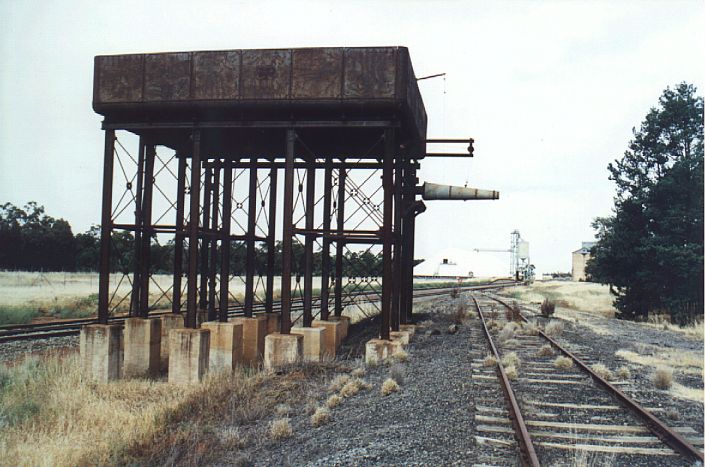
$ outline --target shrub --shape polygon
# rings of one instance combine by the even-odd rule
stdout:
[[[359,368],[355,368],[351,373],[351,376],[356,377],[361,377],[365,376],[366,372],[365,368],[361,367],[357,367]]]
[[[535,323],[531,322],[522,327],[521,332],[522,334],[531,336],[535,336],[539,335],[539,328]]]
[[[311,417],[311,422],[314,427],[318,427],[329,421],[331,416],[330,411],[327,407],[318,407],[314,414]]]
[[[537,356],[542,357],[552,356],[554,353],[553,349],[552,349],[551,345],[547,344],[541,347],[537,352]]]
[[[518,373],[516,367],[513,365],[509,365],[504,368],[505,375],[506,375],[509,380],[514,380],[518,377]]]
[[[563,356],[558,356],[554,361],[554,366],[561,369],[568,369],[572,367],[573,366],[573,362],[570,358]]]
[[[404,362],[408,361],[409,357],[409,355],[406,351],[402,350],[399,351],[392,354],[392,359],[397,361],[400,362]]]
[[[390,378],[389,378],[384,381],[382,385],[381,390],[382,395],[386,396],[390,394],[399,390],[399,386],[397,382],[394,380]]]
[[[368,388],[369,386],[365,381],[359,378],[353,378],[348,381],[340,390],[340,395],[346,398],[354,396],[362,390]]]
[[[270,437],[274,440],[278,440],[287,438],[292,436],[293,432],[292,428],[290,424],[289,419],[283,418],[273,421],[270,426]]]
[[[505,316],[508,321],[521,321],[521,310],[519,306],[515,300],[510,307],[506,308]]]
[[[491,367],[496,365],[497,364],[497,360],[496,359],[493,355],[489,354],[487,354],[482,363],[484,367]]]
[[[514,352],[510,352],[508,353],[502,357],[502,363],[504,367],[510,366],[519,367],[521,363],[521,361],[517,354]]]
[[[667,389],[671,387],[673,380],[673,372],[672,368],[664,366],[658,366],[655,371],[652,378],[654,384],[656,388],[661,389]]]
[[[19,324],[26,324],[31,322],[36,317],[40,315],[39,310],[18,306],[0,305],[0,325]]]
[[[547,336],[561,336],[564,330],[564,324],[560,321],[550,321],[546,326],[544,332]]]
[[[499,333],[498,338],[499,343],[504,343],[509,340],[514,338],[514,327],[510,325],[514,323],[507,323],[502,329]]]
[[[333,394],[327,399],[326,404],[328,408],[332,408],[337,407],[341,403],[343,399],[338,395],[337,394]]]
[[[551,318],[555,311],[555,302],[546,298],[545,298],[540,307],[540,311],[542,316],[546,318]]]
[[[626,380],[631,378],[631,374],[630,369],[626,366],[622,366],[616,371],[616,375],[619,379]]]
[[[351,379],[349,375],[345,374],[342,374],[335,377],[331,382],[328,389],[332,392],[336,392],[342,389]]]
[[[611,370],[602,363],[599,363],[592,365],[591,370],[596,374],[602,378],[609,381],[609,380],[613,379],[613,374]]]

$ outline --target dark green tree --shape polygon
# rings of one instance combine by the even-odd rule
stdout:
[[[596,219],[593,223],[598,241],[592,251],[592,257],[587,266],[587,272],[593,280],[610,285],[616,297],[615,304],[622,317],[631,319],[644,318],[651,312],[669,313],[676,322],[686,322],[701,318],[703,309],[703,99],[696,96],[696,87],[682,82],[673,89],[667,88],[660,97],[658,106],[650,110],[622,158],[609,165],[610,178],[617,186],[613,216]]]

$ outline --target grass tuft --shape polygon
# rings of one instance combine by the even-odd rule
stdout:
[[[328,398],[326,402],[326,406],[331,409],[336,407],[342,403],[343,399],[343,398],[336,394],[333,394]]]
[[[608,367],[601,363],[597,363],[593,365],[592,364],[591,368],[593,372],[602,378],[608,381],[613,379],[613,373]]]
[[[484,367],[491,367],[496,366],[497,362],[496,358],[492,355],[491,354],[487,354],[482,363]]]
[[[340,395],[346,398],[351,397],[359,393],[361,390],[369,388],[369,385],[363,380],[359,378],[351,378],[340,390]]]
[[[509,365],[504,367],[504,371],[506,375],[509,380],[514,380],[518,377],[518,373],[517,368],[513,365]]]
[[[361,367],[357,367],[359,368],[355,368],[351,373],[351,376],[360,378],[365,376],[366,375],[366,371],[365,368]]]
[[[27,324],[40,315],[40,313],[37,309],[29,308],[24,306],[0,305],[0,325],[21,324]]]
[[[406,351],[402,350],[400,350],[392,354],[391,358],[396,361],[401,362],[405,362],[409,360],[409,355]]]
[[[398,392],[399,390],[399,385],[394,379],[390,378],[389,378],[384,381],[382,385],[381,390],[382,395],[386,396],[394,392]]]
[[[615,373],[617,377],[618,378],[622,380],[627,380],[631,378],[631,374],[630,370],[627,366],[623,366],[619,368],[618,368]]]
[[[556,305],[554,301],[550,300],[547,298],[545,298],[540,307],[540,311],[542,316],[546,318],[549,318],[554,314]]]
[[[506,367],[509,366],[519,367],[521,363],[521,361],[517,354],[514,352],[509,352],[502,357],[502,365]]]
[[[330,392],[337,392],[341,390],[351,379],[350,375],[344,374],[340,374],[335,377],[331,382],[328,388]]]
[[[556,337],[562,335],[564,330],[564,326],[563,322],[559,321],[552,321],[547,324],[545,328],[544,333],[548,336]]]
[[[279,440],[287,438],[293,435],[293,430],[291,426],[290,422],[288,418],[282,418],[273,421],[270,425],[270,438],[274,440]]]
[[[558,356],[554,361],[554,366],[561,369],[568,369],[572,367],[573,366],[573,362],[570,358],[563,356]]]
[[[318,427],[326,423],[330,420],[331,416],[330,410],[326,407],[321,406],[317,408],[315,412],[311,417],[311,423],[314,427]]]
[[[539,357],[544,357],[553,356],[554,352],[552,346],[548,344],[544,345],[538,350],[536,355]]]
[[[669,367],[663,366],[658,366],[655,371],[652,377],[653,382],[655,387],[663,390],[668,389],[672,386],[673,382],[673,369]]]

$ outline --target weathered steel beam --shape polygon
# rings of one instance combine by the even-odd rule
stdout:
[[[286,130],[286,165],[284,171],[284,202],[282,219],[283,223],[282,252],[281,304],[281,309],[280,332],[283,334],[288,334],[291,326],[291,281],[293,222],[294,157],[296,137],[296,132],[292,129]]]
[[[231,227],[232,205],[232,195],[233,173],[232,165],[230,161],[226,161],[224,165],[223,190],[222,230],[221,247],[220,284],[220,299],[218,319],[222,322],[227,322],[228,318],[229,287],[230,273],[230,257],[231,245],[229,236]]]
[[[322,241],[321,280],[321,293],[320,320],[327,320],[329,316],[329,306],[330,270],[330,238],[324,237]],[[332,161],[327,160],[325,165],[324,178],[323,209],[323,230],[330,231],[331,221],[332,182],[333,173]]]
[[[112,205],[113,171],[114,154],[115,134],[115,130],[106,130],[104,148],[103,179],[100,249],[99,276],[98,323],[107,325],[109,313],[109,282],[112,223]]]
[[[172,290],[172,313],[181,313],[181,293],[183,270],[184,221],[185,188],[186,170],[186,157],[182,154],[177,154],[176,157],[178,162],[177,175],[176,209],[174,251],[173,289]]]
[[[187,313],[185,321],[185,326],[189,328],[197,328],[197,323],[196,315],[197,313],[197,294],[198,286],[197,282],[198,266],[198,242],[200,195],[200,172],[201,162],[200,158],[201,148],[201,133],[198,129],[193,132],[193,150],[191,159],[190,190],[190,207],[188,232],[189,236],[189,264],[187,282]]]
[[[251,159],[252,166],[249,171],[248,217],[246,239],[246,260],[245,271],[246,275],[245,286],[245,316],[251,317],[254,301],[255,252],[255,234],[257,214],[257,172],[256,159]]]
[[[154,179],[154,166],[156,154],[156,149],[154,145],[150,143],[145,145],[145,160],[143,190],[141,207],[142,213],[141,255],[139,280],[140,284],[139,301],[139,316],[147,318],[149,310],[149,288],[151,259],[152,217],[152,206]]]

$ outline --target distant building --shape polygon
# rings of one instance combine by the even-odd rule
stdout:
[[[591,256],[590,251],[596,242],[582,242],[582,247],[572,253],[572,281],[585,281],[586,279],[585,267],[587,262]]]

